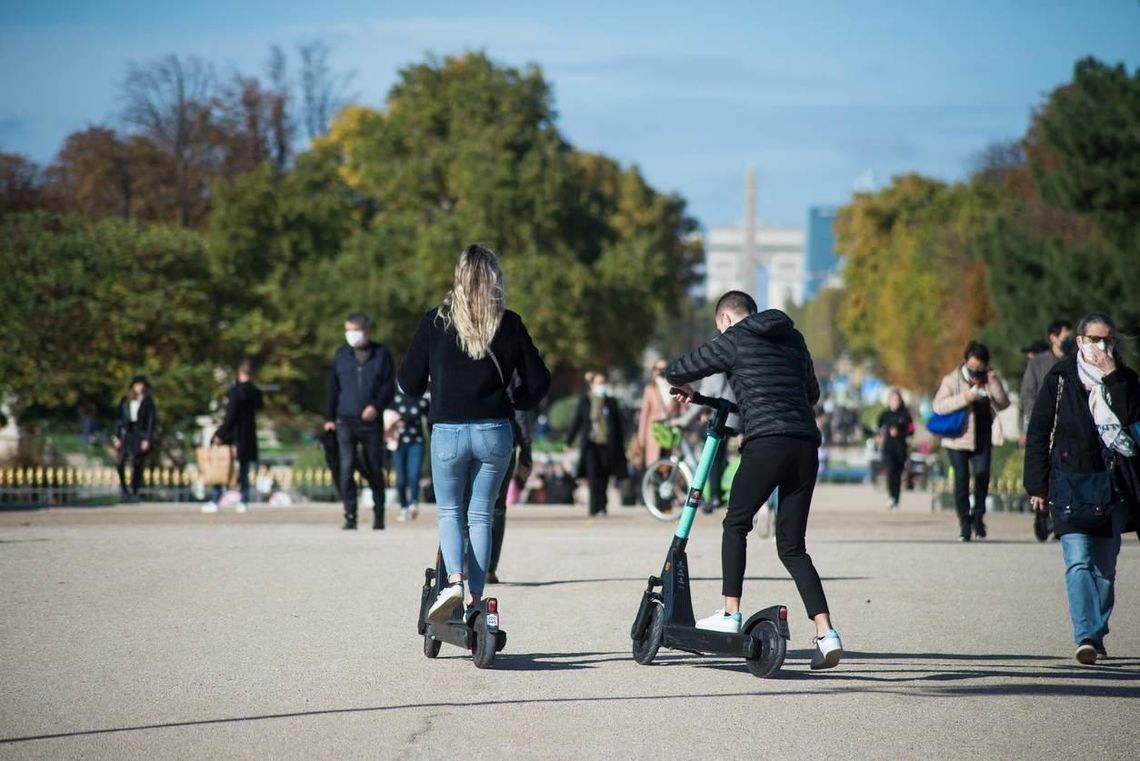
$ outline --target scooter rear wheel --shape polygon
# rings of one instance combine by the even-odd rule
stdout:
[[[654,602],[649,622],[646,626],[641,638],[632,640],[632,654],[637,664],[648,665],[652,663],[660,647],[663,637],[663,604],[659,602]]]
[[[786,656],[786,642],[775,623],[768,620],[759,620],[748,632],[749,636],[756,640],[760,650],[757,657],[746,659],[746,664],[750,672],[757,677],[764,678],[770,677],[780,670]]]
[[[497,634],[489,630],[486,624],[486,618],[482,615],[478,615],[473,623],[475,637],[472,646],[472,656],[475,667],[483,669],[493,666],[497,649]]]
[[[423,634],[423,641],[424,655],[428,658],[435,658],[439,654],[441,647],[441,642],[427,634]]]

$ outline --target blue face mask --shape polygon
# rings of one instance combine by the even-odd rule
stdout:
[[[593,389],[593,394],[597,397],[601,398],[606,396],[607,388],[604,386],[598,386]]]

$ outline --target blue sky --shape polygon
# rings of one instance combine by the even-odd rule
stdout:
[[[287,47],[318,38],[332,45],[334,66],[356,72],[352,88],[361,103],[380,105],[403,65],[468,49],[483,49],[505,65],[539,64],[554,87],[561,128],[574,145],[638,164],[655,186],[682,194],[705,225],[734,223],[742,216],[744,176],[749,163],[757,167],[759,216],[766,222],[803,226],[809,205],[843,203],[857,186],[912,170],[952,180],[963,176],[975,154],[989,142],[1020,137],[1032,110],[1052,88],[1070,79],[1074,62],[1085,54],[1140,67],[1140,0],[1005,2],[1000,0],[945,2],[642,2],[305,2],[253,0],[166,2],[4,0],[0,13],[0,150],[24,152],[42,163],[50,160],[67,134],[93,123],[115,123],[117,86],[127,63],[174,53],[204,57],[220,69],[260,73],[272,43]]]

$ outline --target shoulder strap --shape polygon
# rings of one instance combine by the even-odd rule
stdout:
[[[1060,401],[1064,386],[1064,376],[1060,374],[1059,378],[1056,398],[1055,403],[1055,407],[1053,423],[1050,435],[1049,448],[1049,456],[1053,452],[1058,418]]]
[[[513,405],[514,402],[512,393],[506,381],[504,373],[498,360],[492,349],[488,346],[488,355],[493,362],[497,370],[506,395]]]

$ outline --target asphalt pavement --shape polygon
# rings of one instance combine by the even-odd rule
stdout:
[[[497,596],[508,643],[491,670],[476,670],[467,654],[446,644],[438,659],[425,659],[415,623],[424,568],[432,564],[436,543],[433,509],[404,524],[389,510],[387,531],[341,531],[335,505],[265,508],[206,516],[183,504],[0,512],[0,759],[330,758],[431,759],[661,758],[1002,759],[1138,759],[1140,747],[1140,545],[1132,534],[1120,553],[1109,660],[1087,667],[1074,661],[1059,545],[1035,541],[1027,514],[991,514],[988,540],[960,545],[951,513],[930,513],[928,494],[907,493],[900,512],[885,511],[882,493],[865,486],[820,486],[807,540],[848,653],[835,671],[810,672],[811,625],[770,540],[751,538],[744,609],[788,604],[792,634],[787,661],[775,678],[757,679],[737,660],[662,650],[654,665],[638,666],[630,656],[629,628],[647,575],[658,572],[673,529],[636,508],[611,507],[609,516],[589,520],[583,507],[515,506],[510,511]],[[719,607],[719,517],[700,515],[689,545],[695,610],[703,616]]]

